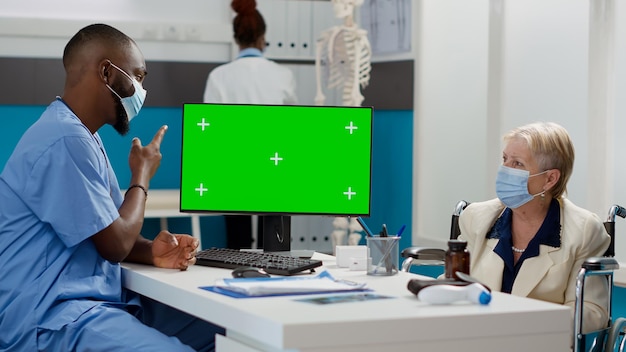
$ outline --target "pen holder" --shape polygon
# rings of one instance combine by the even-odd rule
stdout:
[[[367,275],[386,276],[390,276],[398,273],[399,249],[399,237],[366,237],[368,253],[367,268]]]

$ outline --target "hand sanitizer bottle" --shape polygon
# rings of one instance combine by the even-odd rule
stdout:
[[[491,299],[491,293],[483,285],[476,283],[464,286],[446,285],[447,284],[429,286],[422,289],[418,292],[417,297],[419,300],[428,303],[438,305],[449,304],[461,301],[468,301],[477,304],[485,305],[489,303]]]

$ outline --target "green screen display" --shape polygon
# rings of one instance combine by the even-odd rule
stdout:
[[[302,214],[370,216],[372,129],[372,107],[289,106],[265,105],[198,104],[183,105],[182,159],[181,164],[181,212],[200,212],[274,214]]]

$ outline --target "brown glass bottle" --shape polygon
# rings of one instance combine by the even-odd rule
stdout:
[[[460,240],[448,240],[448,249],[445,255],[445,278],[460,279],[454,274],[458,271],[470,275],[470,254],[467,248],[467,242]]]

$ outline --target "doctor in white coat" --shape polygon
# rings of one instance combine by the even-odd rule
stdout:
[[[295,88],[295,78],[291,70],[263,57],[262,53],[265,47],[265,39],[266,25],[262,16],[256,8],[256,0],[233,0],[231,4],[232,9],[237,13],[233,21],[234,38],[239,47],[239,53],[236,59],[226,64],[219,66],[210,72],[204,92],[204,102],[210,103],[292,105],[297,103]],[[253,248],[252,244],[254,240],[252,228],[252,217],[240,215],[226,215],[227,247],[236,249]],[[261,248],[261,237],[256,245]]]
[[[256,0],[233,0],[231,6],[237,14],[233,21],[234,38],[239,47],[240,51],[235,61],[216,67],[209,75],[204,94],[204,101],[215,103],[274,104],[295,104],[297,100],[295,92],[295,79],[291,70],[263,57],[262,51],[265,47],[265,38],[266,24],[261,14],[256,8]]]

